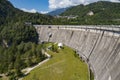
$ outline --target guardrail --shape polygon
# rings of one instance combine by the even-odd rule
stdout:
[[[76,30],[82,29],[89,30],[99,30],[104,31],[115,32],[120,34],[120,25],[32,25],[36,28],[41,27],[47,27],[53,29],[63,29]]]

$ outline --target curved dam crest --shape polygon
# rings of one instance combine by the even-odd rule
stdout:
[[[107,26],[103,25],[99,26],[76,26],[58,25],[34,25],[39,35],[39,38],[40,42],[45,41],[55,42],[59,42],[63,43],[68,46],[76,50],[79,55],[86,61],[87,61],[94,74],[95,78],[95,80],[120,80],[120,26]]]

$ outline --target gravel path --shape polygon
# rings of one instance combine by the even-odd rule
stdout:
[[[43,53],[47,56],[47,59],[44,60],[36,65],[35,66],[23,69],[22,72],[26,72],[23,74],[25,75],[29,74],[32,70],[41,65],[44,63],[46,63],[49,59],[50,61],[50,57],[51,57],[47,52]],[[22,80],[24,78],[21,78],[17,80]]]

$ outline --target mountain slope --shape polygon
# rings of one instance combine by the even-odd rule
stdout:
[[[52,11],[46,14],[53,16],[55,16],[60,14],[66,11],[68,8],[63,8],[59,9]]]
[[[16,8],[7,0],[0,0],[0,42],[2,42],[3,38],[7,43],[11,43],[10,44],[14,42],[17,42],[18,44],[22,42],[23,40],[23,42],[27,42],[31,41],[32,42],[37,42],[37,37],[38,39],[37,35],[38,36],[36,31],[34,27],[31,26],[33,25],[27,25],[24,23],[40,24],[52,24],[53,18],[52,16],[45,15],[37,13],[33,14],[34,13],[30,13],[24,12]],[[22,33],[24,34],[21,34]]]
[[[120,24],[120,3],[115,3],[104,1],[100,1],[98,2],[92,3],[88,5],[84,6],[85,5],[80,5],[72,7],[68,9],[63,13],[60,15],[65,16],[69,16],[71,15],[78,16],[77,22],[78,20],[80,23],[81,24]]]
[[[7,0],[0,0],[0,21],[1,23],[4,22],[8,21],[9,23],[12,19],[13,22],[17,22],[21,20],[24,20],[21,22],[29,21],[34,23],[45,24],[43,23],[48,24],[49,24],[52,22],[49,20],[53,18],[50,16],[45,15],[37,13],[33,14],[34,13],[30,13],[24,12],[16,8]]]
[[[4,0],[0,0],[0,24],[4,23],[5,19],[9,16],[13,16],[15,14],[13,14],[15,10],[11,3],[8,1]]]
[[[42,55],[41,48],[42,50],[41,45],[38,45],[38,35],[35,28],[31,25],[31,23],[48,24],[50,24],[52,20],[50,21],[53,17],[44,15],[38,13],[34,14],[30,13],[27,13],[15,8],[14,7],[8,0],[0,0],[0,80],[14,80],[18,80],[19,77],[23,76],[22,72],[21,71],[23,68],[33,66],[33,64],[36,64],[41,61],[45,59],[46,58],[43,53]],[[2,74],[4,75],[1,75]],[[5,79],[4,78],[5,76]]]

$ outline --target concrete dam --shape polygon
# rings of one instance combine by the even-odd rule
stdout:
[[[110,25],[109,27],[109,25],[87,26],[77,26],[59,25],[34,25],[39,35],[39,39],[42,43],[42,41],[57,42],[63,43],[68,46],[72,48],[77,51],[78,54],[88,63],[91,70],[93,71],[94,75],[94,80],[120,80],[120,26]]]

